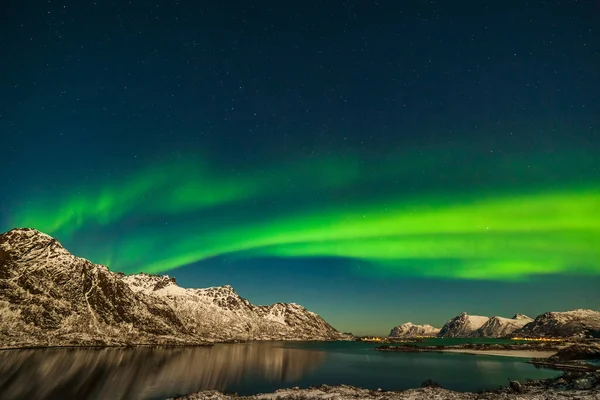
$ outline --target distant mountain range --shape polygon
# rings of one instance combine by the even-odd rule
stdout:
[[[507,318],[496,316],[492,317],[469,315],[465,312],[447,321],[441,329],[437,330],[429,325],[415,325],[409,322],[394,328],[390,333],[390,337],[402,337],[431,336],[431,334],[423,334],[424,330],[432,333],[437,331],[436,337],[491,337],[495,338],[506,337],[554,338],[577,337],[581,338],[588,337],[600,337],[600,311],[582,309],[563,312],[549,312],[541,315],[534,319],[522,314],[517,314],[511,318]]]
[[[297,304],[278,303],[268,306],[257,306],[239,296],[232,287],[226,286],[203,289],[187,289],[179,287],[173,278],[146,274],[126,275],[109,271],[106,267],[72,255],[54,238],[33,229],[15,229],[0,235],[0,347],[88,345],[171,344],[197,344],[210,341],[245,340],[325,340],[350,339],[348,335],[341,334],[316,314]]]
[[[533,321],[533,319],[521,314],[517,314],[512,318],[506,318],[497,316],[491,317],[468,315],[465,311],[458,316],[446,322],[440,331],[439,336],[442,337],[503,337],[511,334],[524,326],[528,323]]]

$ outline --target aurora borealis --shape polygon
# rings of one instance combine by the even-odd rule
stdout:
[[[116,184],[102,184],[98,190],[52,197],[38,205],[33,201],[21,216],[16,209],[14,226],[39,226],[41,230],[67,238],[79,231],[112,229],[131,220],[136,220],[135,234],[114,246],[111,242],[105,247],[95,244],[90,256],[95,259],[114,254],[103,262],[127,272],[162,273],[216,256],[339,257],[367,261],[374,267],[419,276],[471,279],[517,279],[531,275],[567,272],[575,269],[579,273],[596,274],[600,272],[600,228],[599,189],[592,184],[565,188],[544,187],[503,193],[487,189],[467,194],[453,193],[450,189],[427,195],[410,195],[401,192],[381,193],[375,198],[353,195],[352,202],[336,200],[351,190],[343,186],[373,184],[377,176],[384,181],[402,176],[402,171],[382,177],[389,166],[380,166],[384,171],[371,171],[373,176],[362,176],[356,163],[332,161],[278,172],[252,172],[247,175],[213,177],[203,169],[173,164],[143,172]],[[282,210],[269,210],[262,204],[258,213],[251,204],[267,200],[277,203],[279,195],[273,191],[315,199],[297,204],[288,203]],[[420,263],[438,259],[437,265],[422,268]],[[227,220],[223,215],[239,215],[235,220]],[[157,224],[157,220],[171,221],[163,226]]]
[[[401,322],[434,323],[462,311],[491,315],[521,312],[535,315],[553,308],[600,308],[600,200],[600,75],[600,34],[590,18],[594,6],[539,3],[515,9],[486,1],[472,8],[476,21],[450,5],[418,3],[404,9],[393,2],[342,6],[311,4],[289,9],[269,4],[201,7],[190,2],[146,2],[125,6],[67,2],[42,6],[46,13],[30,15],[24,7],[14,5],[3,28],[12,38],[3,48],[18,55],[3,69],[0,123],[4,145],[0,220],[1,230],[30,226],[56,237],[73,253],[122,272],[168,273],[185,286],[231,285],[254,302],[294,301],[313,309],[343,331],[380,333]]]

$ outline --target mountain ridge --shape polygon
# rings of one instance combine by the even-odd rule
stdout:
[[[489,319],[489,317],[470,315],[463,311],[462,313],[446,322],[438,334],[438,337],[468,337],[485,324]]]
[[[576,309],[576,310],[557,312],[547,312],[538,316],[532,321],[513,333],[516,336],[540,338],[549,337],[573,337],[577,338],[590,337],[600,338],[600,311],[588,309]]]
[[[411,322],[406,322],[406,323],[396,326],[390,331],[389,337],[422,337],[435,336],[439,333],[440,329],[427,324],[421,325],[414,324]]]
[[[268,306],[257,306],[239,296],[230,285],[203,289],[186,289],[178,286],[175,279],[168,276],[141,274],[128,275],[112,272],[106,267],[73,255],[54,238],[34,229],[20,228],[0,234],[0,347],[12,347],[82,345],[181,344],[200,344],[208,342],[235,340],[336,340],[350,338],[336,330],[316,314],[297,304],[276,303]]]
[[[508,318],[497,316],[492,317],[478,329],[472,333],[472,336],[477,337],[504,337],[511,334],[518,329],[533,321],[533,319],[521,314],[517,314],[512,318]]]
[[[496,316],[491,317],[471,315],[464,312],[446,322],[436,337],[466,338],[487,337],[491,338],[512,337],[537,338],[579,338],[600,337],[600,311],[585,309],[577,309],[572,311],[547,312],[538,316],[534,319],[524,314],[517,313],[511,318]],[[403,337],[403,333],[410,328],[411,323],[406,323],[393,328],[389,336]]]

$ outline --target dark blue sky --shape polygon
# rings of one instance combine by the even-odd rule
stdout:
[[[0,18],[0,128],[3,152],[0,163],[0,231],[26,224],[58,237],[73,253],[107,264],[114,270],[169,272],[184,286],[232,285],[254,302],[294,301],[310,307],[342,330],[380,334],[405,321],[438,324],[462,311],[487,314],[539,313],[553,309],[600,307],[600,257],[593,244],[600,233],[593,212],[600,209],[596,188],[600,187],[600,39],[598,2],[514,1],[441,2],[353,1],[254,2],[140,1],[28,1],[6,5]],[[392,219],[414,202],[440,212],[433,217],[422,210],[416,224],[430,227],[426,234],[439,235],[454,207],[465,204],[465,192],[477,199],[498,199],[517,232],[535,232],[536,240],[506,257],[508,247],[482,246],[490,270],[508,271],[522,261],[519,273],[474,273],[461,269],[473,240],[461,238],[464,247],[444,253],[437,239],[426,243],[439,258],[410,253],[400,243],[382,259],[373,253],[360,229],[379,232],[384,216],[358,230],[323,222],[332,215],[368,215],[364,210],[389,210]],[[543,198],[559,191],[548,203],[560,232],[578,244],[557,251],[546,269],[541,247],[554,247],[540,216],[528,226],[513,210],[506,196],[534,195]],[[487,220],[501,211],[488,205],[473,214]],[[304,224],[328,237],[298,236]],[[576,227],[558,224],[575,210]],[[394,234],[415,238],[415,230],[400,228]],[[398,271],[392,274],[371,272],[383,268]],[[357,240],[351,247],[339,240]],[[254,235],[261,241],[245,243]]]

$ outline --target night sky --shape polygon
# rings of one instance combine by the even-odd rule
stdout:
[[[9,2],[0,13],[0,136],[0,232],[16,227],[32,227],[54,236],[74,254],[108,265],[113,271],[167,273],[186,288],[229,284],[254,303],[297,302],[318,313],[339,330],[384,335],[392,326],[408,321],[438,325],[461,312],[509,317],[518,312],[534,316],[545,311],[600,307],[600,4],[596,1],[300,1],[206,1],[34,0]]]

